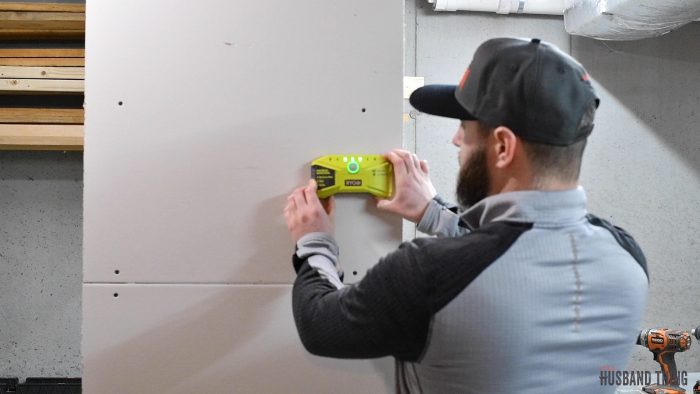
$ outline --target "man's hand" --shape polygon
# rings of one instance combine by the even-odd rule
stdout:
[[[393,164],[395,183],[395,191],[392,200],[380,199],[376,205],[379,209],[395,213],[400,215],[404,218],[417,224],[421,219],[431,199],[433,199],[437,193],[430,179],[427,161],[418,159],[416,155],[408,151],[397,149],[386,154],[385,157]]]
[[[334,217],[335,205],[333,197],[321,201],[316,194],[317,188],[316,182],[312,178],[307,186],[298,188],[293,191],[287,199],[287,204],[284,210],[286,222],[292,238],[295,243],[305,234],[315,232],[321,232],[333,235],[334,231]]]

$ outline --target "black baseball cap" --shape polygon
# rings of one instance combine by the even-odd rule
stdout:
[[[409,102],[418,110],[429,114],[464,120],[477,120],[491,127],[506,126],[524,140],[551,145],[566,146],[586,138],[594,127],[580,128],[582,118],[591,105],[598,106],[599,102],[588,74],[579,62],[553,45],[537,39],[505,38],[495,38],[487,41],[479,46],[459,85],[428,85],[414,91]]]

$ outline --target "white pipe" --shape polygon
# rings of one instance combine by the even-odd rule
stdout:
[[[563,15],[564,9],[564,0],[427,0],[434,5],[434,9],[438,11],[455,11],[459,10],[485,12],[494,12],[500,14],[508,14],[512,13],[521,14],[535,14],[558,15]]]

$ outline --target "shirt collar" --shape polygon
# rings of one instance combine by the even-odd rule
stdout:
[[[586,195],[583,187],[579,186],[575,189],[559,191],[545,191],[533,190],[502,193],[487,197],[471,207],[462,214],[462,219],[472,230],[495,221],[506,221],[536,223],[540,225],[560,225],[575,222],[584,218],[587,214],[586,205]]]

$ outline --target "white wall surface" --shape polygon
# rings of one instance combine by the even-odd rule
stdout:
[[[145,285],[93,284],[85,287],[84,296],[85,323],[84,330],[87,334],[83,343],[86,356],[84,370],[86,393],[114,394],[135,393],[371,393],[390,392],[393,385],[393,361],[387,358],[363,361],[350,361],[316,357],[306,353],[296,335],[291,309],[291,285]]]
[[[83,349],[84,385],[87,393],[124,392],[118,383],[129,382],[129,393],[152,393],[159,383],[171,393],[188,393],[200,386],[207,392],[324,392],[337,385],[336,392],[357,392],[357,383],[367,392],[391,391],[391,361],[331,361],[310,356],[301,348],[291,317],[292,245],[281,213],[289,192],[308,180],[310,159],[329,153],[379,153],[401,145],[401,124],[403,3],[399,0],[338,2],[259,2],[212,0],[205,2],[130,1],[88,3],[87,30]],[[360,196],[338,198],[337,235],[348,283],[356,280],[383,255],[397,247],[401,237],[400,219],[377,213],[372,199]]]
[[[289,283],[294,277],[286,264],[292,247],[281,214],[288,192],[308,180],[310,159],[329,153],[378,153],[401,145],[402,3],[394,0],[377,7],[374,2],[313,2],[302,8],[291,2],[214,2],[210,3],[120,2],[88,6],[86,152],[85,282]],[[344,198],[339,201],[338,225],[347,270],[362,270],[369,261],[392,249],[397,238],[397,219],[376,213],[366,198]],[[127,29],[120,17],[129,20]]]

